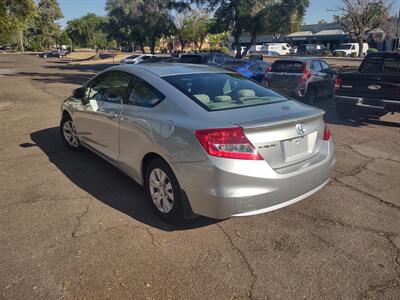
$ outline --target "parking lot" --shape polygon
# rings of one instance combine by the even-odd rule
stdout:
[[[69,65],[58,59],[43,60],[35,56],[21,55],[0,55],[0,196],[0,299],[57,298],[78,299],[247,299],[361,299],[400,299],[400,114],[388,115],[379,120],[357,122],[339,120],[334,113],[333,100],[324,100],[317,104],[326,110],[326,119],[334,136],[337,163],[334,177],[330,184],[316,194],[294,205],[262,215],[219,221],[201,218],[186,221],[179,225],[170,225],[161,221],[154,215],[141,187],[105,161],[88,151],[81,153],[72,152],[65,147],[59,134],[60,102],[74,89],[107,65]]]

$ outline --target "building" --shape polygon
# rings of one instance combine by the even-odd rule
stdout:
[[[319,24],[302,25],[300,31],[285,35],[261,35],[257,36],[256,44],[261,45],[266,43],[279,42],[283,42],[288,43],[294,46],[302,44],[323,44],[330,50],[335,50],[339,44],[346,43],[355,42],[351,35],[345,31],[345,30],[340,24],[334,23],[317,23]],[[385,39],[385,35],[382,30],[377,29],[366,37],[366,39],[371,47],[376,48],[379,50],[393,50],[394,41]],[[250,36],[245,35],[240,37],[240,42],[242,46],[247,46],[250,42]],[[233,43],[233,36],[229,40],[231,46]]]

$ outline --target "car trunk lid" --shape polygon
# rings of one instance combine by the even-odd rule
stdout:
[[[236,116],[236,120],[234,124],[242,127],[247,138],[253,145],[268,164],[275,169],[283,168],[306,160],[318,154],[323,138],[325,124],[323,118],[324,111],[312,107],[301,104],[295,101],[286,101],[284,102],[271,104],[259,107],[251,107]]]

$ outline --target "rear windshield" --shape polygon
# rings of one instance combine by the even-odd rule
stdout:
[[[168,76],[162,78],[185,94],[208,111],[224,110],[273,103],[288,100],[285,97],[257,83],[243,77],[237,74],[223,73],[203,73],[199,74],[191,74]]]
[[[273,63],[271,69],[272,72],[278,72],[297,73],[302,73],[303,71],[303,63],[298,61],[277,61]]]
[[[184,63],[201,63],[202,61],[202,56],[198,55],[184,55],[179,58],[179,62]]]
[[[347,50],[351,49],[351,46],[353,45],[349,45],[344,44],[340,45],[337,49],[338,50]]]

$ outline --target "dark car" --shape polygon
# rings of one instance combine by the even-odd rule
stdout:
[[[388,113],[400,112],[400,52],[379,52],[368,54],[364,59],[357,72],[342,73],[338,75],[335,86],[336,92],[335,99],[337,115],[342,118],[361,117],[380,117]]]
[[[336,74],[325,61],[317,58],[302,58],[300,59],[283,59],[275,61],[268,69],[265,78],[265,84],[272,88],[299,99],[306,99],[311,105],[317,98],[324,97],[332,97],[334,93],[334,86],[336,78]]]
[[[67,52],[63,50],[53,50],[39,54],[39,57],[43,58],[52,57],[56,57],[61,58],[66,56]]]
[[[233,60],[233,57],[229,55],[223,53],[217,52],[208,52],[210,53],[205,53],[185,54],[181,55],[178,61],[180,63],[181,63],[204,64],[209,65],[219,66],[229,61]]]
[[[323,54],[323,52],[327,50],[326,46],[319,44],[304,44],[299,46],[298,46],[296,55],[297,54],[299,56],[318,56]]]
[[[250,78],[257,81],[262,82],[264,78],[266,71],[270,64],[268,62],[257,60],[247,59],[249,60],[236,60],[228,62],[220,66],[226,69],[232,70],[244,76],[245,77]]]

